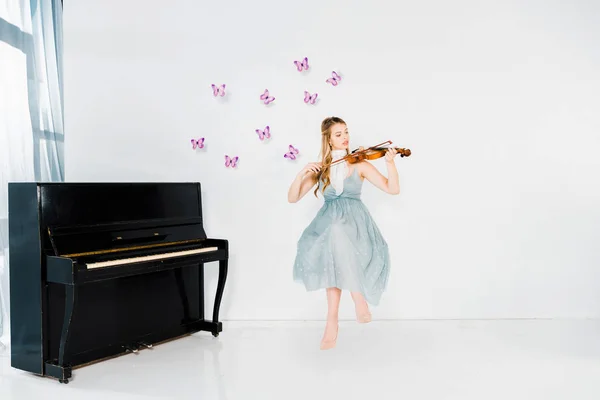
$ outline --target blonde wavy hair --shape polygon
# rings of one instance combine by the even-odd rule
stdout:
[[[332,149],[330,144],[331,130],[332,126],[338,123],[347,125],[345,121],[338,117],[332,116],[324,119],[321,124],[321,150],[319,155],[321,160],[322,167],[316,177],[317,181],[317,185],[314,191],[315,198],[319,190],[319,181],[323,180],[323,193],[330,184],[330,168],[332,160],[332,155],[331,153]],[[350,152],[346,149],[347,155]]]

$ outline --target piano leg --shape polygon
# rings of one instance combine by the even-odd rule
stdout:
[[[60,342],[59,350],[58,365],[53,370],[54,373],[58,372],[58,376],[60,383],[68,383],[69,379],[71,376],[71,368],[68,364],[68,348],[70,336],[72,331],[71,329],[71,325],[77,301],[77,289],[75,285],[65,285],[65,308],[62,331]]]
[[[213,323],[216,324],[216,330],[212,332],[213,336],[217,337],[219,333],[222,329],[222,324],[219,320],[219,315],[220,307],[226,281],[228,269],[228,260],[219,260],[219,275],[217,288],[213,312]]]
[[[198,272],[198,276],[199,280],[198,279],[199,291],[200,295],[199,296],[199,317],[201,320],[205,320],[205,306],[204,295],[205,291],[204,276],[204,263],[200,263],[202,264],[199,264]]]

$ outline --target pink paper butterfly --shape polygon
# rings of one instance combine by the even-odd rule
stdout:
[[[191,139],[191,142],[194,150],[197,148],[204,148],[204,142],[205,138],[201,138],[197,139]]]
[[[305,70],[309,70],[308,59],[306,56],[303,61],[294,61],[294,63],[296,66],[298,71],[300,72],[304,69]]]
[[[308,91],[304,91],[304,96],[305,94],[304,101],[306,103],[308,103],[315,104],[316,98],[317,100],[318,93],[314,93],[312,96]]]
[[[223,84],[219,87],[218,87],[214,84],[211,85],[211,86],[213,90],[213,93],[215,97],[219,95],[219,93],[222,98],[225,94],[225,89],[226,85],[224,84]]]
[[[237,166],[237,162],[239,158],[238,156],[231,158],[227,155],[225,155],[225,166],[234,168]]]
[[[294,147],[294,146],[290,144],[289,147],[289,152],[285,153],[284,157],[289,159],[294,160],[296,159],[296,155],[299,154],[299,150]]]
[[[264,101],[264,104],[268,104],[274,101],[275,99],[275,97],[269,95],[269,93],[268,89],[265,89],[264,93],[260,95],[260,99]]]
[[[264,130],[257,129],[255,130],[258,135],[260,140],[264,140],[266,137],[267,139],[271,137],[270,131],[270,127],[268,126],[266,126]]]
[[[332,71],[332,77],[327,79],[326,82],[332,84],[333,86],[337,86],[338,84],[338,82],[340,82],[342,78],[334,71]]]

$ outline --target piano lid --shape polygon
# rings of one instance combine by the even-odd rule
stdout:
[[[49,238],[46,250],[60,256],[73,257],[92,254],[100,254],[133,249],[140,249],[203,241],[206,237],[202,222],[200,183],[184,183],[169,182],[165,183],[40,183],[39,197],[41,216],[41,232]]]
[[[137,221],[123,223],[67,227],[48,227],[48,234],[55,254],[59,256],[72,257],[136,250],[192,243],[198,243],[206,238],[200,219],[172,219],[170,220]]]

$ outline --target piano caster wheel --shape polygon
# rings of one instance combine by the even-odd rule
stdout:
[[[67,379],[59,379],[59,382],[63,384],[68,384],[69,382],[69,380]]]
[[[219,335],[219,333],[217,332],[212,332],[212,334],[214,337],[218,337]]]

